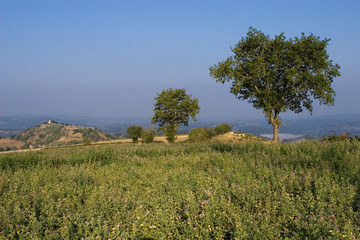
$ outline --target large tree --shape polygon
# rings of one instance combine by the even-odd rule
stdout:
[[[165,129],[165,134],[169,142],[173,142],[175,139],[175,135],[180,124],[187,126],[191,117],[196,122],[196,116],[200,110],[198,99],[194,98],[190,94],[186,94],[186,89],[173,89],[169,88],[171,89],[163,90],[155,99],[156,101],[154,105],[154,115],[152,119],[152,124],[159,124],[159,126]]]
[[[211,77],[222,83],[231,82],[232,84],[230,92],[236,96],[239,100],[247,100],[257,109],[261,109],[264,113],[268,121],[273,127],[273,141],[278,142],[279,127],[281,124],[281,120],[278,115],[288,109],[296,113],[301,113],[306,108],[311,114],[313,110],[312,104],[314,100],[319,100],[320,104],[330,105],[334,105],[334,99],[335,93],[331,86],[334,77],[340,76],[339,65],[332,63],[327,53],[327,48],[329,39],[322,40],[312,34],[306,37],[304,33],[300,37],[286,39],[283,33],[277,36],[272,39],[254,28],[250,27],[246,37],[244,37],[231,49],[234,55],[221,62],[209,68]]]

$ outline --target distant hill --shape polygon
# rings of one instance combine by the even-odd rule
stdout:
[[[115,138],[110,134],[106,134],[97,129],[93,127],[88,127],[78,126],[67,124],[61,124],[54,122],[49,121],[49,122],[39,125],[38,125],[12,137],[13,140],[20,141],[25,144],[21,148],[39,147],[58,146],[83,143],[85,141],[90,142],[94,142],[110,140]]]

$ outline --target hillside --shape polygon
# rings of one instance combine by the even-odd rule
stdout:
[[[66,124],[57,124],[59,123],[48,121],[50,122],[42,124],[26,130],[12,138],[15,140],[20,141],[24,143],[23,148],[43,147],[54,146],[58,146],[72,144],[77,144],[82,143],[85,141],[89,142],[93,142],[104,141],[113,139],[113,136],[109,134],[105,134],[99,130],[93,127],[88,127],[78,126]]]
[[[23,142],[11,139],[6,139],[0,138],[0,152],[5,151],[16,150],[21,148],[24,144]]]

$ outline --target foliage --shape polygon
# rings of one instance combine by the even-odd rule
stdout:
[[[152,118],[152,124],[159,124],[159,126],[165,128],[165,134],[169,142],[173,142],[179,125],[183,125],[188,126],[191,117],[196,122],[196,115],[199,114],[200,109],[198,99],[194,98],[190,94],[186,94],[186,89],[171,89],[164,90],[159,94],[157,94],[156,101],[154,105],[154,115]]]
[[[132,140],[134,142],[135,142],[141,137],[142,131],[142,127],[140,126],[133,125],[129,127],[128,126],[126,133],[127,131],[127,133]]]
[[[214,128],[215,132],[219,135],[220,134],[224,134],[230,132],[232,129],[231,125],[230,125],[226,123],[221,123],[221,124],[217,126]]]
[[[210,127],[204,127],[204,129],[206,133],[207,138],[210,139],[218,134],[216,132],[214,129]]]
[[[167,141],[171,143],[175,141],[177,138],[176,134],[177,132],[178,126],[176,125],[168,124],[165,128],[165,134]]]
[[[155,129],[145,128],[147,129],[143,129],[141,137],[142,137],[143,142],[148,143],[150,143],[154,141],[154,139],[156,131]]]
[[[360,185],[358,179],[360,172],[360,142],[335,142],[303,141],[278,145],[258,143],[202,145],[198,144],[172,145],[162,145],[148,144],[144,145],[120,144],[116,145],[72,147],[31,152],[0,154],[0,238],[5,239],[357,239],[360,234]]]
[[[112,134],[108,133],[104,133],[105,137],[109,139],[113,139],[112,140],[118,139],[118,137]]]
[[[325,141],[333,142],[336,141],[360,141],[360,136],[351,136],[351,134],[349,133],[345,133],[338,135],[334,134],[329,136],[325,136],[320,140]]]
[[[329,39],[322,40],[312,34],[308,36],[303,35],[294,39],[286,39],[283,33],[272,39],[254,28],[250,27],[246,37],[241,39],[232,50],[234,56],[230,57],[226,60],[217,64],[210,68],[210,75],[219,82],[223,83],[232,81],[231,93],[241,100],[247,100],[257,109],[261,109],[264,113],[269,122],[273,126],[274,134],[273,140],[278,142],[278,129],[281,124],[281,120],[278,115],[288,109],[296,113],[301,113],[306,108],[311,114],[313,109],[312,104],[313,100],[319,100],[320,104],[333,105],[335,93],[331,86],[334,78],[340,76],[339,65],[333,64],[328,55],[326,50]]]
[[[10,151],[17,150],[17,147],[13,146],[12,147],[8,146],[5,146],[5,148],[1,147],[0,148],[0,152],[6,151]]]
[[[195,128],[190,130],[189,135],[189,142],[195,142],[199,143],[201,142],[205,142],[209,140],[213,137],[218,135],[227,133],[227,132],[231,131],[232,127],[228,124],[223,123],[213,128],[209,127],[199,128]]]
[[[191,142],[195,142],[197,143],[204,142],[209,139],[206,130],[203,128],[194,128],[192,129],[191,129],[188,136],[188,140]]]
[[[100,135],[100,131],[98,129],[90,127],[85,127],[87,128],[79,128],[74,130],[74,133],[80,133],[82,134],[82,138],[85,139],[87,138],[94,142],[100,141],[105,139]]]
[[[90,145],[91,143],[92,142],[90,138],[84,138],[83,140],[83,144],[86,145]]]

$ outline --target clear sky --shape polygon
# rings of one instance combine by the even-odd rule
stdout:
[[[341,77],[335,79],[333,87],[337,93],[335,107],[319,107],[315,104],[314,115],[349,113],[360,113],[360,1],[340,0],[255,0],[251,1],[209,0],[149,0],[145,1],[123,0],[43,0],[0,0],[0,115],[28,114],[93,116],[139,118],[151,118],[155,95],[168,88],[184,88],[191,94],[199,99],[201,109],[199,119],[218,118],[222,119],[263,117],[262,111],[253,109],[246,101],[240,101],[228,92],[231,85],[216,83],[209,75],[209,67],[225,59],[232,54],[230,50],[252,26],[272,37],[284,31],[286,37],[300,36],[301,32],[331,39],[328,48],[330,59],[341,66]]]

